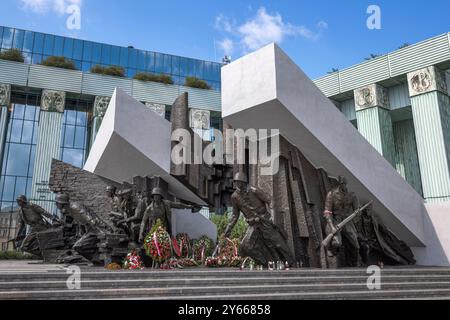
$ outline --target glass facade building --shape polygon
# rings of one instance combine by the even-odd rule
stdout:
[[[132,78],[136,73],[145,72],[170,75],[175,84],[184,84],[186,77],[191,76],[204,80],[215,90],[220,90],[220,72],[221,64],[217,63],[156,52],[136,49],[131,47],[123,47],[42,33],[0,26],[0,47],[2,51],[15,48],[22,52],[27,63],[38,64],[50,56],[63,56],[73,61],[77,69],[88,73],[94,65],[107,66],[120,66],[125,69],[127,77]]]

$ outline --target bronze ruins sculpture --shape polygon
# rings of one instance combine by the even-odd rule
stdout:
[[[259,175],[260,164],[232,165],[217,164],[211,165],[186,164],[178,165],[172,164],[170,173],[206,203],[213,212],[220,213],[226,208],[232,208],[232,215],[223,237],[228,237],[242,212],[249,226],[239,248],[240,256],[253,258],[257,263],[265,265],[270,261],[283,261],[293,266],[321,268],[357,267],[373,263],[396,264],[415,264],[414,257],[409,247],[392,233],[372,209],[371,202],[361,207],[356,195],[348,189],[345,177],[332,178],[322,169],[318,169],[304,157],[300,150],[280,136],[279,171],[271,176]],[[49,187],[56,195],[56,203],[60,217],[53,216],[37,205],[30,204],[24,196],[18,197],[19,217],[22,224],[30,226],[29,232],[23,240],[24,226],[16,240],[22,251],[40,255],[47,261],[69,263],[90,261],[95,264],[107,264],[111,262],[121,262],[131,248],[142,248],[143,239],[158,218],[171,234],[171,208],[182,208],[197,212],[201,208],[196,204],[177,199],[170,193],[168,183],[159,177],[134,177],[131,182],[117,183],[53,159]],[[180,128],[192,131],[189,127],[188,95],[184,93],[173,103],[171,117],[172,131]],[[225,122],[224,128],[230,128]]]

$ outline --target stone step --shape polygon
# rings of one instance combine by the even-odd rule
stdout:
[[[333,276],[338,277],[347,276],[345,277],[353,276],[368,277],[365,269],[324,270],[317,269],[311,270],[302,269],[300,270],[278,271],[252,271],[233,269],[189,269],[165,271],[161,270],[151,270],[147,269],[138,271],[108,271],[103,268],[92,268],[96,270],[88,269],[81,269],[83,279],[90,280],[102,279],[106,278],[111,280],[130,279],[142,279],[140,278],[156,279],[190,278],[190,279],[210,277],[233,277],[256,278],[264,277],[268,278],[273,277],[316,277]],[[67,275],[65,271],[54,271],[44,272],[40,271],[30,272],[19,272],[12,270],[0,272],[0,283],[3,282],[36,280],[41,281],[49,280],[66,279]],[[383,269],[380,276],[408,276],[412,277],[429,275],[434,276],[450,276],[450,269],[446,268],[428,269]]]
[[[322,295],[338,297],[341,295],[347,295],[351,293],[352,297],[359,293],[364,296],[371,295],[382,298],[392,295],[398,295],[404,297],[420,297],[424,293],[431,295],[437,295],[443,293],[450,296],[450,282],[411,282],[407,283],[384,283],[381,290],[372,291],[368,290],[366,284],[351,283],[331,284],[309,284],[259,285],[233,285],[211,284],[207,286],[188,286],[137,288],[132,286],[125,288],[104,288],[90,289],[72,290],[60,290],[0,291],[0,299],[88,299],[123,298],[158,298],[162,299],[175,296],[188,298],[198,296],[215,296],[219,297],[223,295],[262,295],[291,294],[297,296],[303,295],[306,297],[316,294],[318,296]]]
[[[367,276],[363,277],[359,276],[346,276],[338,277],[334,276],[314,277],[294,277],[254,277],[250,278],[240,277],[216,277],[194,278],[173,278],[151,279],[147,278],[125,279],[98,279],[90,280],[81,278],[81,285],[83,289],[98,288],[140,288],[163,287],[194,286],[208,286],[212,284],[231,285],[240,285],[244,284],[249,285],[291,285],[295,284],[299,285],[314,284],[344,284],[348,283],[365,285],[367,281]],[[67,274],[64,279],[55,279],[24,281],[19,280],[17,281],[0,282],[0,291],[18,291],[22,290],[26,291],[37,290],[66,290],[66,286]],[[418,276],[412,277],[408,275],[406,276],[382,276],[382,284],[400,283],[404,284],[413,283],[450,283],[450,276]]]

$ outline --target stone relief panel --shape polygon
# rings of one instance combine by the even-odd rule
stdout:
[[[109,97],[101,96],[97,96],[95,97],[94,108],[94,117],[98,117],[103,118],[106,112],[108,107],[111,100],[111,98]]]
[[[368,108],[375,107],[380,107],[384,108],[389,109],[389,101],[387,89],[377,84],[373,84],[354,90],[355,103],[355,107],[356,111],[361,110]]]
[[[8,84],[0,84],[0,106],[5,106],[9,105],[10,101],[11,91],[11,86]]]
[[[155,103],[145,102],[145,105],[150,109],[155,112],[160,116],[165,119],[166,107],[164,104],[159,104]]]
[[[41,110],[51,112],[55,112],[64,113],[66,94],[64,91],[49,90],[45,89],[42,91],[41,104]]]
[[[437,67],[432,66],[430,67],[424,68],[408,74],[408,80],[409,92],[411,97],[430,92],[435,91],[440,91],[447,94],[448,90],[446,80],[446,76],[444,71],[437,68]]]
[[[196,129],[201,129],[206,130],[210,129],[210,112],[207,110],[195,109],[191,109],[190,112],[190,124],[191,128]]]

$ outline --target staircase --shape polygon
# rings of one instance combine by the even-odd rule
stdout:
[[[450,268],[432,268],[418,267],[386,268],[381,271],[381,290],[369,290],[366,284],[368,276],[365,269],[341,269],[337,270],[295,269],[287,271],[242,271],[234,269],[211,269],[195,268],[171,271],[155,271],[151,270],[133,271],[109,271],[103,268],[89,267],[81,267],[81,290],[71,290],[67,288],[66,281],[69,276],[63,266],[28,263],[0,262],[0,299],[171,299],[202,299],[225,300],[252,299],[390,299],[450,299]]]

